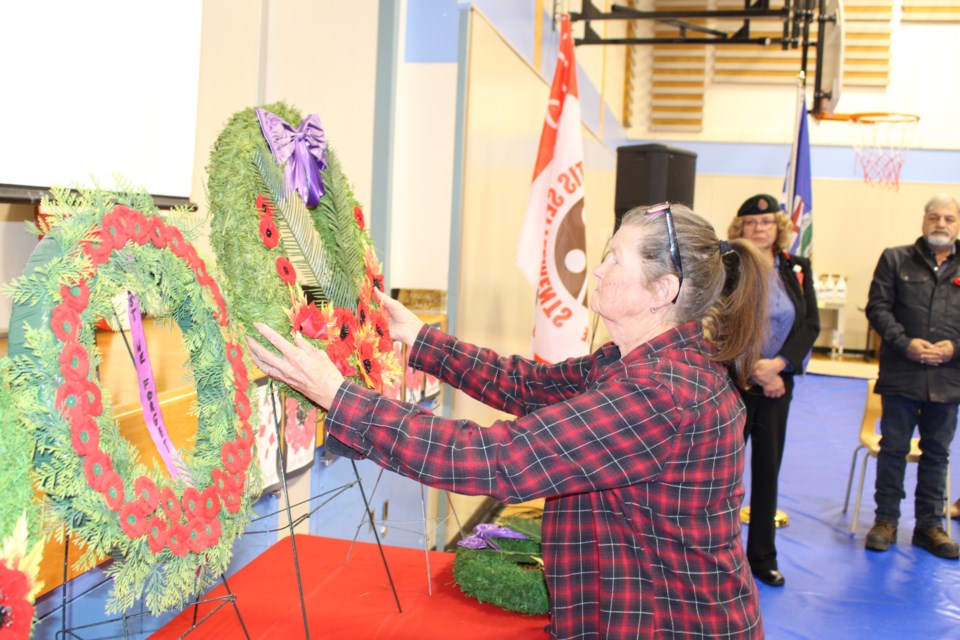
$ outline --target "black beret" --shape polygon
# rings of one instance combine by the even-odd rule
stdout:
[[[775,213],[780,211],[780,206],[778,200],[774,197],[768,194],[758,194],[747,199],[740,207],[737,213],[737,217],[748,215],[755,215],[769,213]]]

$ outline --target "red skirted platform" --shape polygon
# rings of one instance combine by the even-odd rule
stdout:
[[[350,541],[298,534],[296,538],[311,638],[489,640],[545,638],[544,629],[549,617],[517,614],[468,598],[459,590],[452,576],[453,553],[430,552],[433,595],[428,595],[426,556],[422,550],[385,546],[384,550],[403,610],[399,614],[377,546],[358,541],[347,559]],[[290,540],[280,541],[228,580],[231,591],[237,595],[237,603],[250,636],[255,640],[272,638],[291,640],[304,636]],[[224,606],[187,637],[194,639],[244,638],[233,607]],[[151,639],[176,638],[189,628],[194,615],[191,607],[153,635]],[[215,605],[201,605],[198,620]],[[222,585],[209,595],[225,595]]]

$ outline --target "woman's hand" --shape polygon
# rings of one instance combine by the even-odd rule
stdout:
[[[763,358],[758,360],[751,371],[750,378],[762,386],[772,383],[775,378],[779,378],[780,372],[785,368],[786,364],[782,358],[778,357],[770,359]]]
[[[425,323],[398,301],[375,288],[375,295],[381,308],[386,311],[390,333],[393,338],[400,341],[408,347],[412,346]]]
[[[280,351],[281,355],[275,354],[251,338],[247,338],[251,356],[253,360],[263,373],[291,387],[324,409],[329,408],[344,378],[325,352],[308,343],[298,332],[295,336],[295,342],[291,343],[271,328],[261,323],[254,323],[254,326],[264,338]]]
[[[781,376],[777,375],[768,383],[762,385],[765,397],[772,398],[778,398],[783,396],[786,392],[785,385]]]

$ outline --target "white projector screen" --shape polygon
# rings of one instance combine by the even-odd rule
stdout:
[[[144,187],[150,194],[189,198],[192,177],[198,89],[202,3],[198,0],[167,0],[159,1],[99,0],[90,3],[73,0],[24,0],[0,3],[0,21],[4,31],[0,43],[0,77],[5,89],[0,104],[0,187],[13,185],[37,187],[90,185],[94,180],[106,187],[114,186],[114,176],[121,176],[137,187]]]

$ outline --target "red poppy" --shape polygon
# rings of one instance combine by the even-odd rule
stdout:
[[[148,514],[154,512],[159,504],[160,496],[160,490],[151,478],[144,476],[138,476],[134,482],[134,488],[137,500],[142,502]]]
[[[229,362],[234,365],[238,363],[243,364],[243,359],[242,357],[243,353],[240,343],[227,341],[225,344],[226,355]]]
[[[344,342],[337,340],[331,340],[326,347],[326,352],[341,374],[346,377],[353,377],[357,375],[356,370],[349,360],[350,357],[353,353],[353,349],[350,343]]]
[[[68,380],[56,390],[55,407],[68,417],[73,417],[84,415],[96,417],[102,414],[102,395],[100,390],[91,380],[84,379],[80,380]]]
[[[153,554],[159,554],[163,549],[167,542],[167,531],[168,527],[166,522],[158,516],[154,516],[149,519],[147,523],[147,538],[148,546]]]
[[[228,473],[222,469],[215,468],[211,471],[212,487],[216,487],[217,491],[222,495],[228,491],[235,491],[237,488],[233,475]]]
[[[84,252],[94,265],[104,264],[109,261],[111,255],[114,248],[111,238],[101,231],[94,235],[92,240],[82,242],[81,246]]]
[[[373,327],[375,333],[378,341],[378,350],[385,353],[392,351],[393,347],[393,341],[389,332],[389,323],[385,316],[378,310],[371,313],[371,318],[370,322]]]
[[[362,231],[365,227],[365,221],[362,209],[358,206],[354,206],[353,212],[357,225]]]
[[[952,279],[952,283],[955,287],[956,286],[960,287],[960,277],[959,277]]]
[[[358,345],[358,351],[357,356],[360,372],[365,381],[370,388],[379,389],[382,384],[382,364],[375,351],[375,341],[372,339],[364,339]]]
[[[153,216],[148,219],[149,229],[149,235],[154,247],[162,249],[166,244],[167,239],[166,226],[165,222],[158,216]]]
[[[202,517],[206,519],[216,518],[220,510],[220,501],[216,485],[209,485],[201,494],[200,509]]]
[[[7,567],[5,563],[0,563],[0,608],[3,612],[2,626],[0,632],[4,638],[29,638],[34,612],[34,607],[28,596],[30,589],[28,578],[23,572]]]
[[[234,395],[234,408],[238,416],[241,420],[245,420],[249,418],[251,414],[251,407],[249,399],[244,390],[237,390]]]
[[[260,222],[259,229],[261,240],[268,249],[272,249],[276,247],[279,241],[279,231],[272,216],[262,216]]]
[[[183,494],[182,501],[183,509],[188,515],[188,519],[201,515],[202,500],[200,492],[196,487],[188,487]]]
[[[163,486],[160,490],[159,502],[168,522],[173,523],[179,521],[182,515],[182,508],[179,500],[173,490],[170,486]]]
[[[89,302],[90,291],[88,283],[84,279],[71,286],[66,285],[60,286],[60,293],[64,303],[71,309],[80,314],[87,306]]]
[[[327,326],[329,322],[328,314],[324,313],[324,310],[316,307],[315,303],[312,302],[308,304],[302,304],[293,311],[291,322],[293,330],[302,334],[310,338],[323,340],[327,339],[328,335]]]
[[[101,219],[102,232],[116,250],[124,247],[131,237],[130,220],[124,215],[123,211],[130,211],[125,207],[118,207]]]
[[[167,244],[168,248],[173,254],[182,259],[185,258],[189,244],[184,238],[180,230],[174,226],[168,226],[166,234]]]
[[[78,340],[80,329],[80,315],[67,303],[62,303],[53,308],[50,325],[55,335],[60,341],[65,342],[69,340]]]
[[[185,245],[184,254],[182,257],[188,267],[195,271],[204,263],[193,244],[187,242]]]
[[[233,367],[234,379],[234,385],[237,390],[247,390],[249,387],[249,380],[246,369],[242,364],[239,368],[235,366]]]
[[[143,245],[150,241],[150,225],[145,215],[138,211],[133,210],[129,213],[127,227],[131,239],[139,245]]]
[[[220,540],[222,533],[221,522],[216,518],[210,518],[203,521],[203,535],[207,542],[208,547],[216,545]]]
[[[175,556],[182,557],[186,556],[188,550],[187,541],[189,537],[189,532],[186,526],[178,522],[174,522],[169,525],[167,529],[167,538],[166,542],[169,549]]]
[[[120,509],[119,518],[121,528],[127,537],[134,539],[138,538],[147,532],[148,524],[148,520],[146,516],[142,511],[142,505],[137,501],[132,501],[124,504]]]
[[[119,511],[124,502],[125,494],[124,489],[123,478],[114,470],[112,469],[103,475],[103,487],[100,491],[110,509],[114,511]]]
[[[370,308],[368,300],[361,296],[358,300],[356,315],[357,325],[361,327],[366,325],[370,314]]]
[[[278,274],[284,282],[291,286],[296,283],[296,273],[294,267],[286,257],[281,257],[276,259],[276,268]]]
[[[241,507],[241,497],[240,488],[234,488],[232,489],[221,492],[221,498],[224,505],[228,512],[232,514],[235,514],[239,512]]]
[[[65,380],[79,381],[87,378],[90,369],[89,364],[89,358],[86,349],[77,342],[73,341],[66,341],[58,357],[60,368],[60,373],[64,376]]]
[[[382,292],[384,291],[384,280],[380,263],[374,258],[370,259],[369,255],[365,260],[366,266],[365,277],[371,288],[375,288]]]
[[[237,442],[227,442],[222,445],[221,452],[221,460],[226,470],[232,473],[237,473],[246,469],[249,464],[251,457],[249,451],[245,451]]]
[[[208,287],[214,282],[213,278],[209,274],[206,265],[201,261],[194,270],[196,274],[197,281],[201,286]]]
[[[220,325],[226,327],[229,323],[229,316],[227,312],[225,301],[216,282],[211,279],[208,288],[210,292],[217,310],[215,311],[214,315]]]
[[[364,261],[366,269],[366,277],[368,281],[374,281],[378,276],[382,278],[382,266],[372,248],[368,248],[364,255]],[[379,288],[383,291],[381,280]]]
[[[99,427],[94,419],[87,415],[73,417],[70,428],[71,436],[71,443],[74,450],[79,456],[83,457],[88,456],[99,450]]]
[[[355,340],[355,334],[357,330],[357,321],[353,314],[347,309],[337,307],[334,311],[334,316],[336,324],[334,339],[344,343],[348,344],[351,351]]]
[[[205,519],[198,517],[189,519],[187,526],[187,536],[186,541],[188,549],[194,553],[200,553],[210,546],[206,534]]]
[[[238,437],[236,441],[238,445],[248,450],[252,449],[253,441],[254,440],[253,429],[248,421],[242,421],[238,430]]]
[[[273,216],[275,211],[275,207],[269,197],[263,194],[259,194],[256,199],[256,207],[261,215],[266,215]]]

